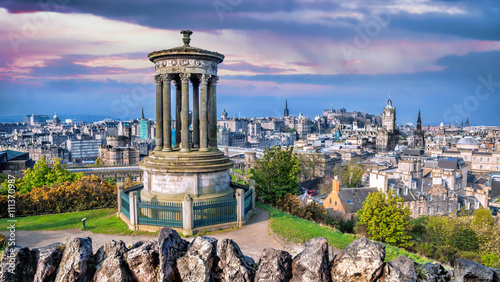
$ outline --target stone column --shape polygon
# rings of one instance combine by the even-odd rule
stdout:
[[[181,127],[182,125],[181,134],[181,152],[190,152],[189,141],[189,81],[191,74],[189,73],[181,73],[182,91],[182,97],[181,120]]]
[[[235,195],[236,193],[237,207],[237,221],[238,227],[242,227],[244,224],[244,211],[245,207],[244,198],[244,190],[242,189],[237,189]]]
[[[216,149],[217,151],[217,107],[216,88],[218,80],[218,76],[212,76],[210,83],[210,101],[209,110],[211,113],[210,118],[209,141],[209,146]]]
[[[256,196],[255,189],[255,180],[251,179],[249,181],[249,187],[252,191],[252,209],[256,208],[255,207],[255,200]]]
[[[195,148],[199,148],[200,140],[200,129],[199,122],[200,124],[199,115],[199,90],[200,82],[197,76],[192,80],[193,88],[193,96],[192,117],[192,137],[193,147]]]
[[[163,144],[163,151],[172,151],[171,144],[172,144],[171,135],[171,83],[172,77],[167,74],[163,76],[163,139],[164,137]]]
[[[192,197],[188,194],[186,194],[182,203],[183,224],[183,231],[184,235],[193,235],[193,229],[194,225],[193,222],[193,201]]]
[[[117,185],[117,213],[118,215],[121,214],[121,209],[122,203],[121,198],[121,194],[123,190],[124,184],[123,182],[118,182]]]
[[[180,116],[181,110],[181,97],[182,89],[181,82],[179,78],[178,77],[175,81],[176,89],[176,111],[175,116],[176,114],[175,121],[175,146],[177,149],[180,145],[181,141],[181,132],[180,134],[181,128],[181,114]]]
[[[208,111],[207,113],[208,106],[207,102],[208,94],[208,82],[210,76],[206,74],[202,74],[201,79],[201,88],[200,111],[200,147],[199,152],[208,152]]]
[[[162,94],[162,89],[163,83],[161,75],[157,75],[155,76],[156,88],[156,142],[156,146],[155,151],[161,151],[163,148],[163,111],[162,107],[163,103]]]
[[[129,193],[129,213],[130,219],[129,217],[130,223],[130,225],[134,226],[134,230],[137,230],[138,220],[138,211],[137,192],[135,191]]]

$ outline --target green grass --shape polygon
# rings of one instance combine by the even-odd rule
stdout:
[[[116,209],[100,209],[98,210],[93,210],[67,213],[22,217],[16,218],[16,230],[56,231],[59,230],[76,229],[87,230],[93,233],[106,234],[129,235],[149,234],[154,235],[155,233],[133,231],[129,230],[127,224],[116,216]],[[0,219],[0,229],[5,230],[11,224],[7,222],[7,219]],[[82,228],[82,218],[86,218],[86,225],[85,229]]]
[[[306,242],[313,238],[320,237],[325,237],[328,241],[329,245],[341,250],[348,246],[353,241],[360,237],[352,234],[346,234],[330,227],[322,226],[318,224],[286,213],[262,204],[257,203],[257,207],[268,212],[270,217],[270,221],[269,226],[274,233],[286,240],[296,243],[301,243]],[[434,262],[431,260],[423,257],[416,254],[412,254],[405,250],[394,246],[386,245],[386,256],[385,260],[389,261],[394,259],[401,255],[404,255],[412,259],[416,262],[421,263]]]

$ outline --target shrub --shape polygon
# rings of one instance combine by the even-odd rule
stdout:
[[[93,175],[84,177],[72,183],[66,182],[59,184],[55,183],[51,186],[35,187],[29,192],[23,194],[15,193],[16,203],[16,215],[31,215],[53,213],[59,213],[86,210],[96,208],[107,208],[116,206],[116,186],[110,185],[107,181]],[[0,194],[0,217],[4,218],[8,216],[8,197]]]

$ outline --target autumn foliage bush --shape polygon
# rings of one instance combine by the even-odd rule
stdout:
[[[21,194],[17,192],[14,194],[15,200],[15,212],[16,216],[23,215],[32,215],[52,213],[58,213],[87,210],[90,209],[116,207],[116,186],[112,185],[107,181],[93,175],[91,176],[85,176],[73,182],[55,183],[49,186],[45,185],[41,187],[34,187],[28,192]],[[4,218],[8,216],[8,196],[0,195],[0,217]]]

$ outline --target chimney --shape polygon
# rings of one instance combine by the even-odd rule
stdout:
[[[333,180],[332,183],[332,192],[334,192],[338,194],[339,192],[339,181],[337,180]]]

